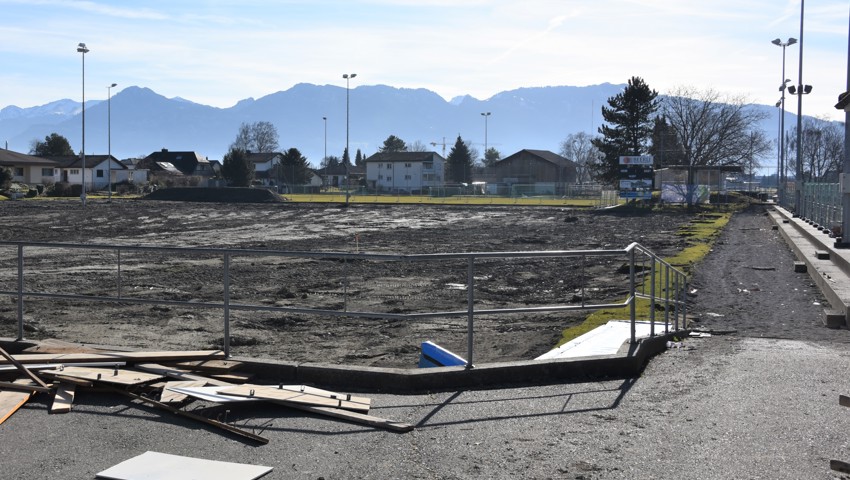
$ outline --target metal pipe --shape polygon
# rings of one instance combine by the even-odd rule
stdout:
[[[468,260],[467,285],[467,301],[468,305],[467,332],[467,361],[466,368],[469,369],[473,368],[474,323],[474,317],[475,313],[474,306],[474,259],[470,257]]]
[[[17,338],[18,341],[23,340],[24,327],[23,318],[24,281],[23,268],[23,245],[18,245],[18,281],[17,304],[18,331]]]
[[[223,266],[224,308],[224,331],[223,348],[226,357],[230,357],[230,263],[231,257],[230,253],[225,253],[223,259]]]

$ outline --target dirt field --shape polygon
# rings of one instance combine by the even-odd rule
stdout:
[[[90,199],[85,209],[76,201],[0,201],[0,241],[15,241],[278,250],[311,252],[424,253],[608,249],[622,249],[635,240],[665,257],[682,248],[687,240],[676,232],[691,219],[686,213],[627,215],[545,207],[494,207],[482,208],[403,206],[336,207],[290,204],[233,204],[122,200],[111,202]],[[241,304],[398,313],[466,310],[467,260],[423,262],[378,262],[235,255],[231,261],[231,302]],[[287,360],[399,367],[415,367],[421,341],[432,340],[462,355],[466,354],[466,317],[406,320],[326,316],[263,311],[255,312],[232,310],[231,338],[234,355]],[[169,254],[121,251],[119,278],[117,252],[28,247],[25,251],[25,285],[27,290],[158,300],[222,301],[223,271],[221,256],[184,252]],[[169,305],[88,302],[26,298],[25,309],[26,336],[33,339],[56,338],[68,341],[139,348],[188,349],[221,347],[223,339],[223,310]],[[623,300],[627,286],[624,256],[598,259],[548,259],[478,260],[475,265],[475,308],[506,308]],[[533,358],[554,346],[563,329],[583,319],[584,311],[573,314],[537,313],[475,319],[475,363]],[[0,290],[16,291],[16,248],[0,246]],[[14,337],[17,311],[14,297],[0,300],[0,336]]]

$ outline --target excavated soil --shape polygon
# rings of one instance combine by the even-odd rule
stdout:
[[[90,199],[85,209],[78,201],[0,201],[0,241],[55,242],[79,244],[195,248],[167,252],[106,249],[69,249],[53,245],[24,248],[25,291],[141,299],[152,303],[112,303],[28,296],[24,303],[25,336],[30,339],[58,338],[66,341],[134,348],[175,349],[221,348],[224,336],[223,309],[170,304],[164,301],[223,302],[223,255],[201,249],[224,248],[241,250],[230,257],[231,346],[233,355],[296,361],[396,367],[416,366],[421,341],[431,340],[465,357],[467,350],[467,316],[450,316],[386,319],[365,316],[241,310],[238,305],[321,309],[329,311],[401,313],[460,312],[467,310],[467,259],[413,261],[314,258],[309,253],[328,252],[400,254],[610,249],[619,250],[636,241],[665,257],[683,248],[688,240],[677,231],[693,218],[688,213],[621,213],[542,207],[333,206],[284,203],[266,204],[203,203],[121,199],[111,202]],[[629,284],[625,257],[621,255],[600,257],[479,259],[474,264],[475,308],[530,308],[558,304],[578,305],[624,300]],[[530,359],[554,347],[564,329],[581,321],[588,312],[580,310],[563,313],[537,312],[475,317],[474,358],[476,363]],[[0,291],[17,291],[17,246],[0,246]],[[0,336],[16,337],[17,305],[15,296],[0,297]],[[307,252],[299,256],[259,255],[259,251]]]

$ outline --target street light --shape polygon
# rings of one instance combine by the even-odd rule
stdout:
[[[82,53],[82,147],[81,151],[82,163],[82,184],[81,201],[84,208],[86,204],[86,187],[85,172],[86,168],[85,153],[85,54],[89,52],[89,50],[83,42],[78,44],[77,52]]]
[[[108,159],[107,157],[108,165],[108,198],[111,203],[112,192],[111,171],[111,159],[112,161],[111,152],[111,88],[117,87],[117,83],[113,83],[107,87],[108,91]]]
[[[346,74],[342,74],[342,78],[346,79],[346,143],[345,152],[348,156],[348,158],[344,159],[345,169],[346,195],[346,207],[349,203],[349,165],[350,161],[349,140],[349,99],[350,79],[354,79],[357,75],[356,73]]]
[[[797,106],[797,148],[795,177],[795,214],[802,219],[802,191],[803,187],[802,154],[802,95],[811,91],[811,86],[804,86],[803,83],[803,44],[804,22],[804,0],[801,1],[799,48],[798,87],[791,86],[788,90],[793,96],[799,92]],[[806,87],[809,87],[807,92]]]
[[[485,123],[485,127],[484,158],[486,162],[487,149],[488,139],[488,118],[491,114],[491,112],[483,112],[480,114],[484,117]]]
[[[797,39],[793,38],[789,38],[786,42],[782,42],[778,37],[770,43],[782,47],[782,76],[783,82],[780,87],[781,95],[780,101],[781,105],[780,122],[780,136],[779,143],[780,153],[778,159],[778,165],[777,178],[780,202],[784,201],[785,177],[785,171],[786,167],[785,162],[784,128],[785,108],[785,88],[790,79],[786,79],[785,67],[786,63],[785,51],[786,47],[797,43]]]

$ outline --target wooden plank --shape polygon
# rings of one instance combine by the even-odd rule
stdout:
[[[232,372],[233,373],[221,374],[211,374],[210,376],[215,379],[231,383],[238,384],[249,382],[251,380],[256,376],[252,373]]]
[[[75,362],[107,362],[111,361],[124,362],[157,362],[220,359],[226,358],[224,352],[220,350],[200,350],[198,351],[156,351],[122,352],[79,353],[57,354],[20,354],[12,356],[14,360],[23,364],[38,363],[56,363],[67,364]],[[0,359],[0,364],[6,364],[11,363],[8,359]]]
[[[850,407],[850,397],[843,395],[839,395],[839,405],[847,407]]]
[[[367,425],[388,430],[400,432],[407,432],[412,431],[415,427],[411,424],[394,421],[371,415],[335,408],[303,405],[297,404],[287,404],[287,406],[293,408],[339,419],[349,421],[354,423]]]
[[[327,407],[316,407],[288,402],[285,406],[317,414],[384,429],[401,432],[413,430],[414,426],[403,422],[398,422],[362,413]],[[240,397],[217,393],[222,388],[213,386],[211,387],[198,387],[178,388],[178,391],[202,400],[219,403],[233,403],[259,401],[268,401],[254,397]]]
[[[50,369],[55,369],[60,367],[71,366],[105,367],[125,366],[127,362],[75,362],[73,363],[46,363],[42,364],[38,363],[28,364],[25,367],[31,371]],[[0,365],[0,372],[4,372],[18,370],[14,365]]]
[[[156,381],[163,378],[161,375],[138,371],[114,368],[114,369],[90,367],[67,367],[60,369],[43,371],[42,374],[49,378],[55,378],[56,376],[71,377],[92,381],[96,381],[125,386],[133,386]]]
[[[36,393],[32,391],[2,390],[0,393],[0,425],[4,422],[19,409]],[[30,379],[18,379],[13,383],[24,385],[31,384]]]
[[[228,373],[243,365],[241,362],[229,360],[201,360],[199,361],[189,361],[169,363],[167,366],[179,369],[192,370],[219,373]]]
[[[175,408],[168,405],[146,397],[141,396],[125,390],[114,388],[109,388],[109,391],[130,397],[158,408],[216,427],[245,438],[264,444],[268,444],[268,439],[262,437],[225,423]]]
[[[55,375],[54,380],[61,383],[62,382],[70,384],[73,384],[77,386],[88,387],[92,387],[94,382],[79,378],[60,375]]]
[[[65,413],[70,412],[74,397],[76,385],[69,383],[60,382],[56,391],[53,402],[50,408],[50,413]]]
[[[161,375],[166,376],[173,379],[186,381],[191,380],[204,380],[208,385],[227,386],[234,385],[228,382],[195,374],[184,370],[171,368],[161,365],[153,363],[140,363],[133,365],[136,369]]]
[[[34,393],[38,392],[45,393],[49,393],[52,391],[50,386],[46,387],[42,387],[33,383],[31,380],[27,380],[27,381],[23,383],[13,382],[8,382],[0,381],[0,388],[5,389],[10,389],[30,392]]]
[[[850,463],[838,460],[830,460],[830,467],[831,469],[839,472],[846,473],[850,474]]]
[[[284,403],[290,403],[337,408],[368,413],[369,406],[359,403],[346,400],[344,398],[331,398],[321,395],[314,394],[298,389],[285,389],[280,386],[270,386],[246,384],[247,385],[233,386],[217,390],[219,393],[238,396],[260,398],[272,401]]]
[[[22,364],[16,360],[7,352],[0,346],[0,354],[8,361],[15,366],[25,375],[34,381],[39,387],[47,388],[47,385],[37,376],[29,370]]]
[[[206,385],[206,382],[202,380],[190,380],[188,381],[173,381],[167,382],[161,393],[160,402],[165,403],[177,403],[185,401],[188,397],[186,394],[172,390],[173,388],[182,387],[202,387]]]

